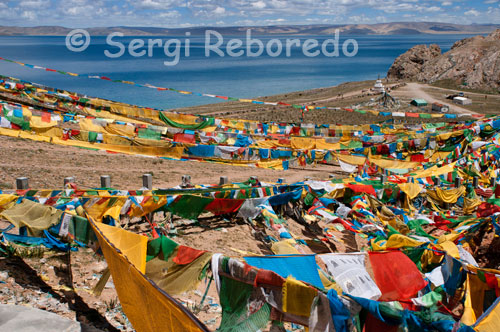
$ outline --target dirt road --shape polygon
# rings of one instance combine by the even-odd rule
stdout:
[[[444,98],[438,98],[434,97],[424,90],[424,88],[434,88],[431,86],[426,84],[416,83],[407,83],[406,86],[400,88],[392,93],[394,97],[404,97],[408,98],[410,95],[412,99],[424,99],[430,104],[435,102],[442,103],[446,104],[450,106],[450,112],[461,114],[478,114],[478,113],[459,106],[450,102],[451,101]]]
[[[460,90],[453,90],[445,88],[434,86],[431,87],[434,89],[441,90],[446,93],[450,93],[452,91],[460,91],[467,95],[473,95],[481,97],[484,97],[486,94],[484,93],[473,92],[466,90],[468,89]],[[487,93],[488,98],[491,98],[500,100],[500,95],[496,94],[488,94]]]

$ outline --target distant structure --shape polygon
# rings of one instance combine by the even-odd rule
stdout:
[[[413,99],[410,104],[418,107],[427,106],[428,104],[426,100],[424,99],[420,99],[416,98],[418,99]]]
[[[453,102],[457,104],[465,105],[469,105],[472,104],[472,101],[468,98],[460,96],[457,96],[453,98]]]
[[[380,77],[376,80],[376,81],[372,89],[371,89],[374,93],[379,94],[383,94],[385,92],[385,88]]]
[[[391,108],[398,107],[399,105],[399,100],[398,100],[393,97],[387,92],[384,91],[382,96],[378,99],[376,101],[377,103],[385,108]]]
[[[445,113],[447,113],[449,110],[449,106],[447,105],[442,104],[435,102],[432,105],[432,111],[440,112]]]

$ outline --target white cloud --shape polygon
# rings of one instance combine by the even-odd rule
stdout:
[[[25,0],[19,2],[19,7],[37,8],[48,5],[50,1],[46,0]]]
[[[32,25],[35,17],[39,25],[61,25],[71,27],[113,26],[120,25],[173,27],[209,25],[237,25],[241,24],[252,25],[277,24],[316,24],[373,23],[397,21],[436,21],[454,23],[500,23],[500,16],[497,11],[500,0],[479,0],[483,3],[489,3],[492,7],[484,9],[472,0],[16,0],[0,0],[0,17],[3,25]]]
[[[226,11],[224,7],[218,7],[214,9],[213,12],[213,13],[217,15],[221,15],[225,13]]]
[[[433,7],[426,7],[422,8],[423,11],[428,12],[436,12],[441,11],[441,8],[436,6],[431,6]]]
[[[177,1],[173,0],[135,0],[133,1],[129,1],[132,3],[138,7],[138,8],[153,9],[168,9],[172,7],[177,4]]]
[[[479,15],[480,17],[480,12],[474,9],[472,9],[463,13],[465,14],[465,15],[478,17]]]
[[[253,3],[252,2],[252,6],[257,9],[262,9],[266,7],[267,6],[265,2],[261,0]]]
[[[358,24],[362,23],[366,23],[371,21],[371,18],[369,18],[363,14],[361,15],[359,15],[351,16],[349,19],[350,22]]]
[[[24,11],[21,13],[21,17],[28,20],[32,20],[36,19],[37,15],[36,14],[34,11]]]
[[[182,16],[179,12],[175,10],[171,10],[171,11],[159,13],[157,16],[159,18],[180,18]]]

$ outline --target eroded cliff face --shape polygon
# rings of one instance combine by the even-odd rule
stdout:
[[[430,83],[444,79],[451,79],[457,81],[457,83],[464,83],[473,88],[500,89],[500,28],[486,37],[478,36],[457,41],[448,52],[442,54],[438,45],[417,45],[398,57],[389,70],[387,74],[389,78],[398,79],[407,79]]]

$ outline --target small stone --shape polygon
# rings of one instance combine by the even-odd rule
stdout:
[[[107,263],[104,261],[103,261],[96,264],[92,267],[92,272],[95,273],[102,273],[107,267]]]
[[[216,319],[214,318],[212,319],[210,319],[204,322],[206,325],[214,325],[216,323]]]

